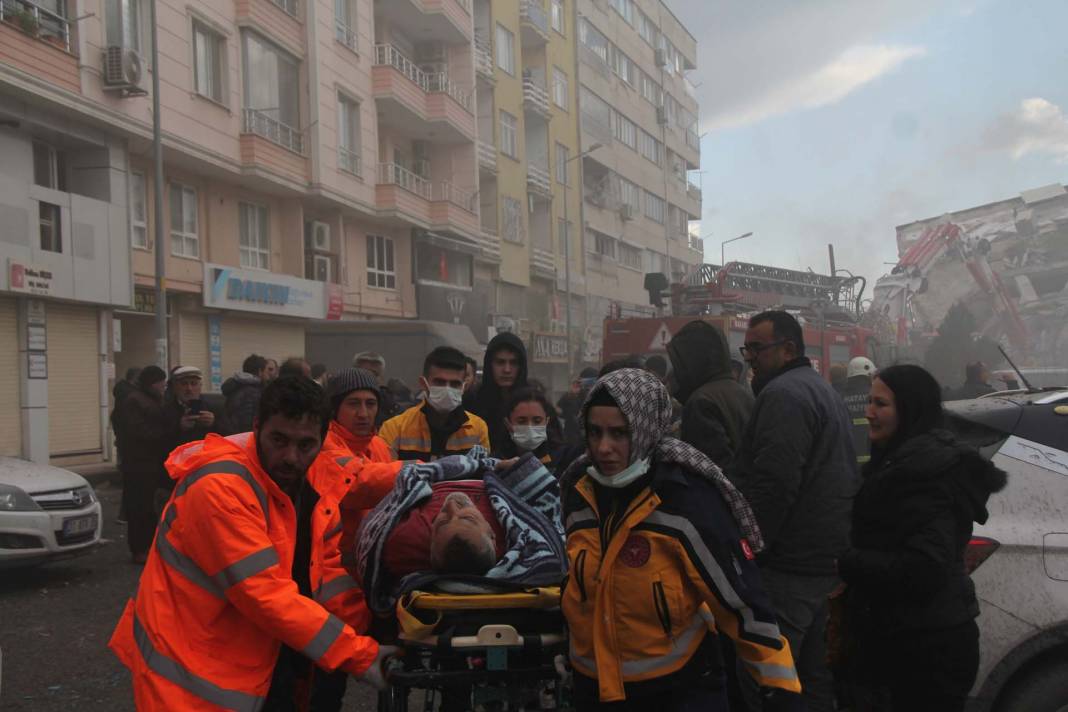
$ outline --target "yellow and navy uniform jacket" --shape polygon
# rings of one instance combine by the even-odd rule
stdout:
[[[430,426],[426,412],[430,406],[424,403],[413,407],[386,421],[382,426],[378,434],[389,446],[398,460],[419,460],[427,462],[452,454],[464,454],[477,444],[489,451],[489,438],[487,425],[481,418],[460,408],[450,414],[443,429],[435,429]]]
[[[674,465],[653,466],[651,481],[614,517],[611,512],[600,512],[595,482],[587,475],[566,491],[564,502],[569,570],[561,602],[570,629],[571,663],[580,674],[597,680],[601,702],[625,700],[629,688],[636,694],[645,682],[681,672],[710,632],[720,632],[734,640],[738,655],[759,685],[798,693],[800,685],[787,641],[779,631],[772,605],[763,589],[751,550],[742,538],[728,506],[713,484]]]

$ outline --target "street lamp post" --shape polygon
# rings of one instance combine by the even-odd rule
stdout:
[[[748,232],[739,236],[722,242],[721,245],[721,262],[720,267],[725,267],[725,245],[730,243],[750,237],[753,235],[753,232]]]
[[[565,274],[565,307],[566,311],[565,326],[567,337],[567,351],[569,378],[574,369],[574,359],[572,345],[572,294],[570,270],[571,262],[570,237],[570,225],[568,219],[568,191],[570,183],[570,178],[568,167],[570,163],[585,156],[602,147],[603,143],[595,142],[587,150],[567,159],[565,163],[565,175],[567,179],[564,184],[564,205],[563,212],[564,230]]]

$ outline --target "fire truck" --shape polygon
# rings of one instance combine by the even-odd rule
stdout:
[[[667,343],[686,324],[696,319],[711,323],[724,331],[732,349],[732,357],[739,359],[749,317],[766,309],[784,309],[794,314],[802,324],[807,355],[820,373],[828,378],[832,364],[845,364],[856,355],[874,358],[877,346],[873,332],[858,323],[865,280],[840,269],[832,276],[749,263],[732,262],[722,266],[704,264],[683,282],[670,285],[670,313],[662,316],[624,318],[617,309],[604,322],[603,363],[635,355],[666,354]]]

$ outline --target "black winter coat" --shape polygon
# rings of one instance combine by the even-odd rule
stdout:
[[[935,431],[908,439],[894,451],[871,462],[854,503],[852,523],[852,547],[839,561],[839,572],[848,585],[853,632],[860,634],[892,635],[899,632],[947,628],[973,620],[979,613],[973,584],[964,567],[964,553],[972,533],[972,522],[985,523],[989,515],[985,505],[990,495],[1004,488],[1008,476],[972,449],[958,443],[947,431]]]
[[[251,431],[258,408],[262,390],[262,384],[257,377],[241,371],[223,383],[221,391],[225,397],[225,421],[224,429],[231,434]]]
[[[695,321],[686,325],[676,334],[667,347],[677,388],[676,398],[683,403],[680,439],[701,451],[722,468],[727,467],[740,447],[745,427],[753,411],[754,398],[751,392],[734,379],[731,367],[728,341],[721,330],[707,322]]]
[[[162,483],[168,478],[163,464],[170,451],[170,444],[173,437],[170,419],[165,410],[162,397],[153,391],[139,388],[125,397],[117,409],[116,419],[123,435],[123,445],[121,466],[123,471],[147,482]]]
[[[528,372],[527,353],[521,338],[507,331],[496,335],[487,345],[484,358],[482,383],[475,392],[470,392],[465,396],[463,404],[464,409],[482,418],[486,422],[492,451],[507,446],[510,436],[504,423],[506,402],[507,398],[493,379],[493,359],[496,353],[505,348],[512,350],[518,354],[518,373],[510,392],[527,386]]]

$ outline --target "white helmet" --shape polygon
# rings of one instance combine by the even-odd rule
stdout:
[[[855,376],[866,376],[870,378],[874,376],[876,372],[876,367],[872,360],[865,357],[859,356],[851,359],[848,365],[847,374],[847,378],[852,378]]]

